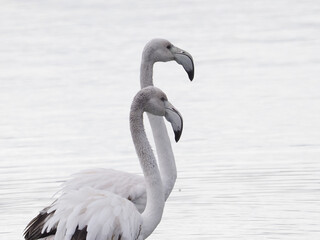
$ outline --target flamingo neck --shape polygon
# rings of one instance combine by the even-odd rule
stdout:
[[[159,161],[160,172],[162,180],[164,187],[165,201],[168,198],[175,184],[177,176],[177,171],[176,167],[175,160],[171,144],[163,117],[156,116],[148,113],[148,116],[155,142],[156,150]]]
[[[143,56],[140,68],[140,84],[141,88],[143,88],[149,86],[153,86],[153,68],[154,62],[149,60],[147,60],[147,58]]]
[[[146,207],[142,215],[143,223],[141,233],[145,238],[149,236],[154,230],[157,226],[161,220],[165,202],[164,197],[164,191],[159,171],[156,160],[149,143],[144,129],[143,118],[143,111],[138,109],[133,103],[130,114],[130,129],[136,152],[138,156],[143,173],[145,178],[147,195],[147,200]]]
[[[172,149],[170,139],[167,132],[166,126],[164,122],[163,117],[156,116],[148,114],[149,121],[151,126],[156,148],[157,155],[158,157],[161,176],[163,182],[165,195],[165,201],[168,198],[174,186],[177,176],[177,172],[176,168],[174,155]],[[142,88],[149,86],[153,86],[153,69],[154,61],[149,60],[148,55],[148,49],[144,49],[142,56],[142,60],[140,70],[140,84]]]

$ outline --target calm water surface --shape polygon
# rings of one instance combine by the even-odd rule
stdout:
[[[0,239],[13,240],[22,239],[22,231],[31,218],[43,207],[51,203],[61,183],[71,174],[87,168],[104,167],[140,173],[129,133],[128,112],[132,98],[139,88],[139,65],[141,53],[145,43],[153,37],[164,37],[191,53],[195,58],[196,70],[194,82],[188,82],[186,73],[175,62],[155,64],[155,84],[166,91],[171,101],[183,114],[185,127],[181,142],[173,145],[178,167],[178,178],[174,189],[167,203],[162,221],[150,239],[235,239],[239,240],[274,239],[320,239],[320,58],[320,1],[162,1],[157,3],[148,1],[39,1],[3,1],[0,9],[0,231]]]

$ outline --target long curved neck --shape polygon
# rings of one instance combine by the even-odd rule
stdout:
[[[154,62],[147,59],[143,53],[142,58],[142,60],[140,68],[140,83],[141,89],[148,86],[153,86],[153,68]]]
[[[163,117],[156,116],[149,114],[148,115],[153,134],[160,167],[161,177],[163,182],[165,194],[165,201],[168,198],[174,186],[177,176],[177,172],[176,167],[175,160],[172,149],[171,144],[163,118]],[[140,84],[142,88],[149,86],[153,86],[153,68],[154,62],[149,60],[147,56],[147,51],[145,50],[142,55],[142,58],[140,70]]]
[[[171,144],[165,123],[162,117],[155,116],[149,113],[148,116],[155,142],[156,150],[158,156],[159,162],[160,172],[164,188],[165,200],[168,198],[175,184],[177,176],[177,171],[176,167],[175,160]]]
[[[143,223],[141,233],[145,238],[149,236],[154,230],[161,220],[165,202],[164,197],[164,192],[159,170],[158,169],[156,160],[153,153],[150,145],[147,139],[143,123],[143,111],[138,109],[133,103],[130,114],[130,128],[132,137],[134,144],[140,163],[145,178],[147,194],[147,202],[146,207],[142,215]]]

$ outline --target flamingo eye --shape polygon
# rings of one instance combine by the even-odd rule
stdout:
[[[170,50],[172,46],[170,43],[168,46],[167,44],[167,49],[169,49]]]
[[[164,101],[166,100],[165,97],[161,97],[161,101],[165,102]]]

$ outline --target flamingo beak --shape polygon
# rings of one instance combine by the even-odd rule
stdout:
[[[168,122],[170,122],[174,132],[175,136],[175,141],[178,142],[181,136],[183,128],[183,119],[180,113],[174,107],[170,102],[166,101],[165,104],[165,117]]]
[[[191,81],[193,80],[194,76],[194,64],[192,56],[187,52],[174,46],[173,46],[171,50],[174,56],[175,61],[179,64],[183,66],[183,67],[187,73],[190,80]]]

